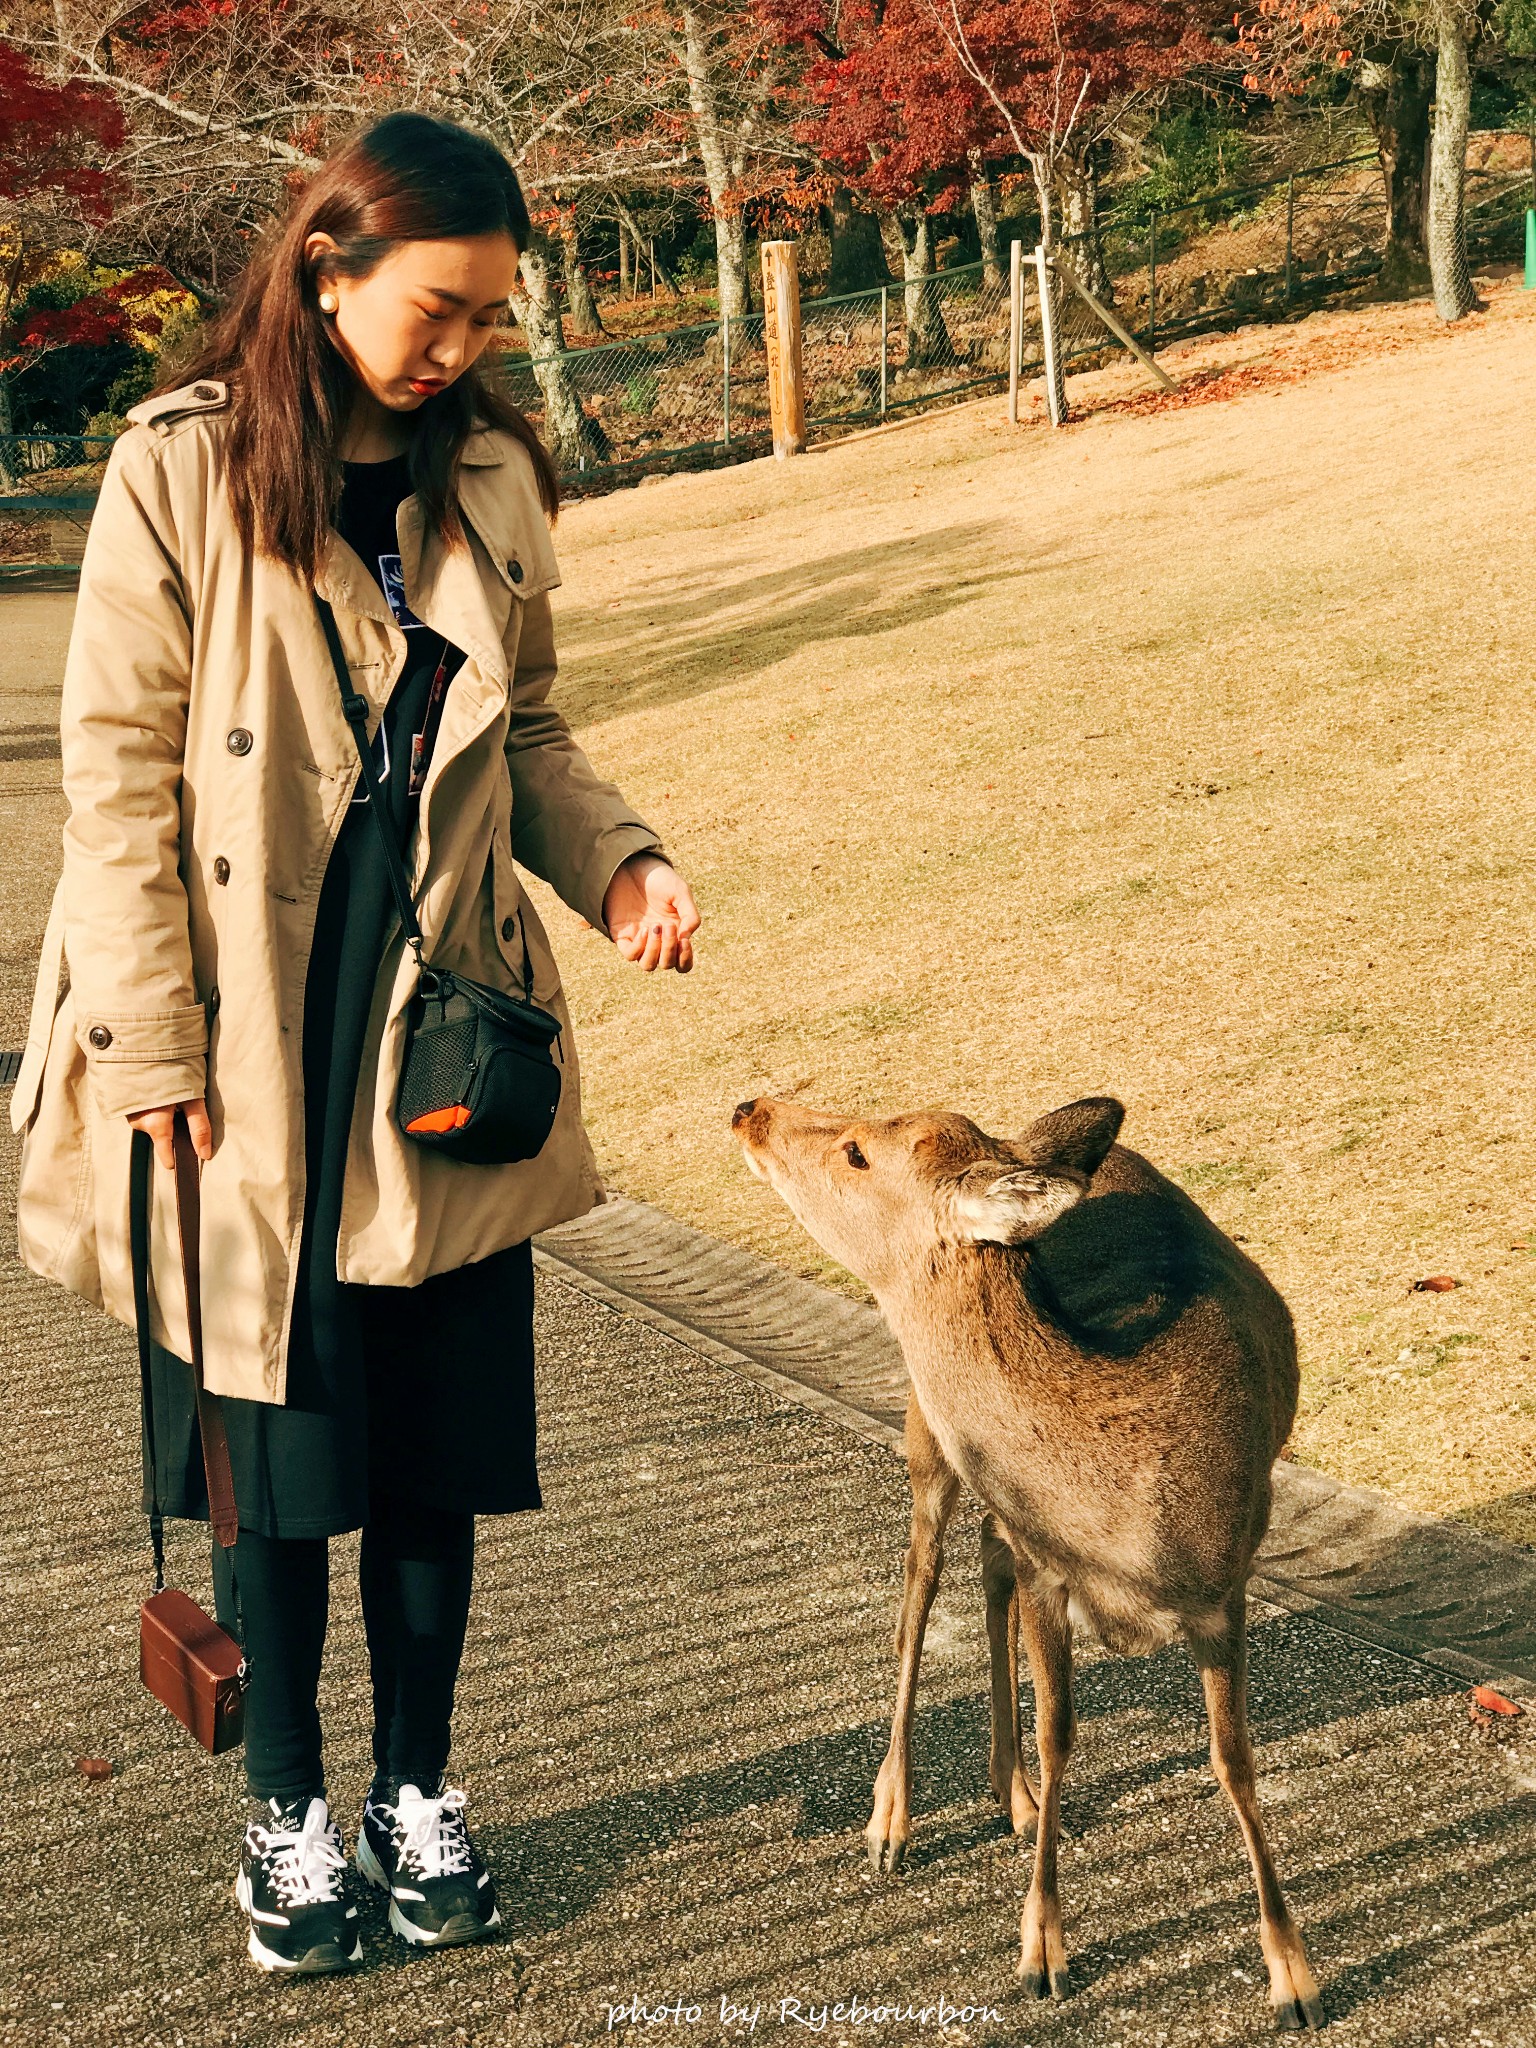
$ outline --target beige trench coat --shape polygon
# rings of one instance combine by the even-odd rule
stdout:
[[[305,1191],[302,1053],[305,978],[321,882],[360,769],[312,595],[292,570],[241,550],[223,481],[228,389],[213,379],[141,402],[111,453],[84,556],[63,687],[64,855],[11,1116],[23,1135],[18,1234],[25,1263],[133,1323],[128,1243],[129,1113],[207,1094],[215,1141],[201,1196],[206,1381],[217,1392],[280,1404]],[[561,1019],[564,1084],[556,1125],[536,1159],[497,1167],[452,1163],[402,1137],[392,1118],[414,963],[396,928],[377,977],[345,1175],[336,1271],[343,1281],[405,1286],[485,1257],[605,1199],[581,1118],[577,1062],[556,964],[514,862],[541,877],[600,930],[605,887],[622,861],[659,838],[594,771],[547,697],[556,671],[549,590],[560,580],[527,453],[512,436],[481,423],[463,450],[459,497],[469,551],[424,535],[421,503],[408,497],[397,517],[406,601],[424,624],[466,653],[449,691],[420,807],[412,884],[429,960],[510,990],[521,988],[525,931],[538,1002]],[[379,715],[406,660],[407,639],[359,556],[333,531],[318,589],[333,604],[353,683]],[[189,1354],[168,1178],[157,1167],[152,1246],[156,1337],[183,1358]]]

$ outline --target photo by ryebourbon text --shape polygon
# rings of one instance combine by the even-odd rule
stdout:
[[[934,2026],[940,2029],[962,2024],[1001,2024],[1002,2012],[985,2004],[956,2004],[943,1995],[932,2001],[853,1996],[837,1999],[799,1997],[737,2002],[722,1994],[717,2003],[682,1999],[650,2003],[635,1995],[622,2004],[603,2005],[608,2029],[666,2026],[685,2027],[709,2021],[713,2025],[755,2031],[758,2027],[798,2029],[815,2035],[830,2027]]]

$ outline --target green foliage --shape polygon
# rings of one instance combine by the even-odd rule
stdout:
[[[155,346],[155,381],[172,370],[179,360],[189,359],[199,342],[204,320],[203,310],[194,302],[187,301],[168,308],[163,317],[163,324]]]
[[[1215,191],[1241,184],[1253,160],[1252,143],[1221,106],[1204,101],[1172,108],[1150,128],[1143,146],[1148,169],[1116,199],[1139,211],[1155,206],[1164,210],[1181,206]]]
[[[28,314],[40,311],[65,311],[96,289],[83,273],[45,279],[35,282],[15,301],[12,317],[18,327]]]
[[[149,393],[159,374],[159,357],[148,349],[134,348],[131,360],[110,385],[105,395],[104,412],[120,416]]]
[[[1475,130],[1528,128],[1536,111],[1536,63],[1520,60],[1511,60],[1502,65],[1497,73],[1481,70],[1474,72],[1471,105],[1471,127]]]
[[[672,271],[684,287],[710,288],[716,283],[717,253],[713,222],[704,222],[699,227],[692,241],[675,253],[671,259]]]
[[[1494,31],[1513,57],[1536,57],[1536,0],[1501,0],[1493,15]]]
[[[659,379],[655,375],[647,373],[636,373],[627,378],[623,403],[624,410],[632,416],[641,417],[647,416],[655,407],[660,391]]]

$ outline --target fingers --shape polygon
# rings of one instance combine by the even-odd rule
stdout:
[[[168,1170],[174,1168],[173,1130],[174,1132],[175,1107],[162,1107],[133,1116],[128,1119],[131,1128],[143,1132],[151,1138],[157,1163]]]
[[[685,973],[692,970],[695,958],[692,935],[700,929],[701,917],[690,888],[673,870],[658,869],[668,884],[663,900],[646,917],[620,921],[609,926],[620,954],[649,973],[659,969]],[[658,874],[652,874],[650,881],[655,885]]]
[[[691,971],[694,956],[691,941],[681,932],[677,918],[670,917],[622,928],[614,934],[615,945],[622,955],[648,972],[671,969],[681,972]]]
[[[157,1164],[169,1171],[175,1171],[174,1136],[177,1113],[185,1116],[194,1150],[199,1160],[205,1162],[212,1157],[213,1148],[211,1126],[205,1098],[196,1098],[181,1104],[164,1106],[128,1117],[130,1128],[142,1131],[152,1139]]]
[[[701,918],[691,891],[686,883],[679,878],[675,892],[674,899],[679,915],[679,935],[686,941],[700,926]]]
[[[211,1159],[213,1151],[211,1124],[204,1098],[198,1098],[184,1105],[184,1111],[192,1144],[197,1157],[202,1163]]]

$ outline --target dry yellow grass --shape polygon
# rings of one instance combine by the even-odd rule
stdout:
[[[570,508],[561,524],[563,697],[591,752],[663,832],[705,912],[699,966],[689,978],[639,977],[557,905],[549,911],[584,1049],[590,1121],[612,1184],[804,1272],[839,1279],[738,1159],[726,1118],[740,1096],[789,1090],[858,1113],[947,1104],[1002,1134],[1076,1094],[1112,1091],[1129,1104],[1125,1138],[1183,1181],[1263,1262],[1295,1306],[1306,1374],[1295,1452],[1339,1477],[1536,1541],[1536,1257],[1532,1027],[1536,587],[1530,568],[1536,300],[1504,281],[1483,315],[1448,333],[1425,305],[1375,309],[1211,345],[1174,367],[1255,365],[1255,379],[1325,372],[1220,404],[1094,418],[1062,434],[1008,428],[996,400],[779,465],[677,479]],[[1141,387],[1130,368],[1092,380],[1100,402]],[[1432,1272],[1463,1283],[1440,1296],[1410,1291]]]

